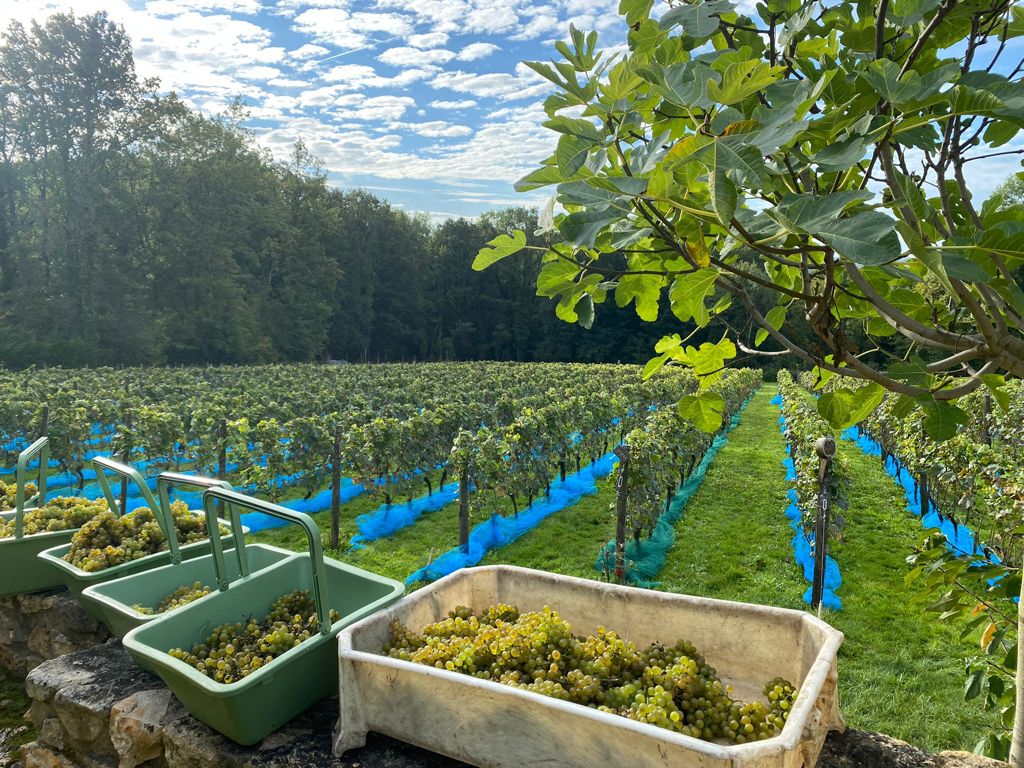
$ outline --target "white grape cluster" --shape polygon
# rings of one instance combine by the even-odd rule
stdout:
[[[296,590],[280,597],[273,605],[268,615],[261,620],[252,617],[242,622],[226,624],[216,627],[205,641],[197,644],[187,651],[181,648],[170,649],[169,655],[188,664],[216,682],[231,684],[241,680],[271,662],[277,657],[317,634],[319,630],[315,604],[308,590]],[[329,613],[329,622],[334,623],[341,617],[333,608]]]
[[[63,556],[66,561],[87,572],[96,572],[144,557],[167,549],[166,537],[154,514],[149,508],[142,507],[127,515],[118,516],[108,508],[89,520],[73,535],[69,551]],[[179,546],[207,539],[205,517],[193,514],[184,502],[177,501],[170,504]],[[221,524],[220,531],[223,536],[230,531]]]
[[[781,732],[797,695],[797,687],[779,677],[764,687],[765,701],[743,702],[733,698],[731,690],[690,643],[682,640],[671,646],[655,643],[643,649],[601,626],[593,636],[573,636],[570,625],[547,605],[540,611],[521,613],[513,606],[499,604],[478,615],[462,605],[449,613],[447,618],[415,632],[395,621],[391,626],[391,641],[384,651],[386,655],[503,683],[619,715],[701,739],[740,744],[769,738]]]
[[[41,533],[71,530],[80,527],[92,518],[108,510],[106,502],[102,500],[93,501],[74,497],[60,497],[50,501],[45,506],[26,511],[23,517],[23,535],[32,535]],[[12,519],[8,521],[0,521],[0,538],[14,536],[16,522]]]

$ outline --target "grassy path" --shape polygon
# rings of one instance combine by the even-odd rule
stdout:
[[[660,577],[664,590],[695,595],[796,608],[804,607],[801,598],[806,587],[792,560],[791,531],[783,512],[787,505],[785,473],[780,464],[785,447],[777,423],[778,409],[769,402],[776,392],[773,386],[764,386],[756,393],[706,474],[703,483],[690,500],[676,530],[676,541]]]
[[[840,449],[846,457],[851,471],[850,504],[842,537],[830,549],[839,564],[844,581],[838,592],[845,609],[827,619],[847,635],[840,657],[840,690],[844,713],[851,727],[870,727],[932,750],[956,748],[971,750],[993,716],[982,711],[976,702],[963,702],[963,658],[979,651],[959,639],[957,625],[937,622],[938,614],[926,612],[920,588],[905,586],[906,558],[920,543],[923,532],[919,520],[906,511],[903,492],[884,471],[879,458],[865,455],[853,442],[841,441]]]

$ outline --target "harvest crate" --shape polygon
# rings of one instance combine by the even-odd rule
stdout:
[[[212,485],[230,487],[226,482],[193,476],[164,473],[163,485],[158,477],[158,487],[163,503],[158,503],[139,472],[131,467],[104,457],[96,457],[93,461],[97,469],[97,479],[101,484],[109,506],[114,510],[120,509],[102,470],[107,469],[135,483],[159,522],[167,539],[168,549],[98,571],[86,571],[65,560],[63,556],[71,550],[70,542],[42,551],[37,556],[56,577],[59,584],[63,584],[80,600],[91,615],[102,621],[106,620],[103,613],[96,604],[82,599],[82,593],[87,587],[161,566],[208,555],[211,547],[209,540],[197,541],[180,547],[173,529],[173,521],[167,496],[167,489],[170,485],[184,484],[179,478],[186,478],[191,485]],[[240,526],[222,537],[221,543],[244,547],[244,530]],[[192,511],[195,516],[205,516],[203,511]]]
[[[39,462],[37,503],[45,503],[49,455],[48,439],[43,436],[19,454],[16,471],[17,498],[15,510],[0,512],[0,518],[7,522],[16,521],[15,535],[0,540],[0,597],[55,588],[62,585],[62,581],[52,569],[38,559],[39,552],[69,542],[76,529],[48,532],[26,535],[22,532],[20,523],[25,513],[32,510],[26,505],[32,501],[25,498],[24,491],[28,473],[28,463],[34,458],[38,457]]]
[[[158,674],[192,715],[243,746],[256,743],[302,711],[337,689],[336,636],[344,627],[396,601],[404,591],[404,584],[331,560],[324,562],[319,529],[309,516],[231,491],[213,488],[204,493],[204,505],[209,510],[219,501],[226,503],[235,521],[240,509],[264,513],[302,526],[308,536],[309,552],[286,559],[262,571],[241,578],[229,588],[160,617],[126,634],[123,644],[135,659]],[[230,684],[219,683],[167,653],[172,648],[189,648],[207,638],[214,626],[266,615],[277,598],[296,589],[310,590],[316,602],[320,633],[286,652],[243,679]],[[223,553],[217,540],[212,538],[218,573],[223,574]],[[329,610],[337,610],[341,619],[330,624]]]
[[[618,586],[509,566],[490,566],[460,570],[344,630],[339,637],[340,687],[340,719],[335,741],[335,755],[363,745],[369,729],[484,768],[517,768],[527,765],[573,768],[591,768],[595,765],[644,767],[759,768],[800,768],[814,765],[829,727],[838,724],[836,656],[843,634],[816,618],[803,612]],[[389,639],[389,623],[396,618],[415,630],[446,617],[448,611],[461,604],[479,611],[503,602],[529,612],[550,604],[580,634],[592,634],[604,625],[639,645],[685,639],[693,643],[742,700],[759,698],[764,682],[781,675],[801,688],[781,735],[751,744],[727,745],[702,741],[654,726],[495,682],[380,655]]]

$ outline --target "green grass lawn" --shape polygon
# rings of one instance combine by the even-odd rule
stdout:
[[[30,702],[22,683],[0,669],[0,768],[4,768],[18,762],[20,746],[36,738],[31,722],[24,719],[24,715],[28,711]]]
[[[905,511],[902,492],[883,471],[879,459],[863,455],[854,443],[841,443],[853,476],[845,534],[831,545],[845,580],[838,593],[845,609],[824,616],[847,636],[840,654],[840,697],[849,726],[887,733],[929,750],[972,749],[990,718],[975,705],[962,702],[962,658],[972,650],[958,639],[955,627],[939,624],[917,599],[920,593],[904,585],[905,559],[921,538],[920,522]],[[686,508],[676,530],[677,538],[661,576],[661,590],[802,609],[807,584],[793,561],[788,523],[783,440],[777,424],[779,409],[769,402],[777,390],[768,384],[753,398]],[[613,534],[613,480],[599,481],[599,492],[552,516],[510,545],[488,553],[482,564],[508,563],[586,578],[602,578],[593,566],[600,546]],[[388,538],[369,543],[364,550],[335,552],[336,558],[400,580],[458,542],[458,505],[453,503]],[[379,501],[360,496],[342,507],[343,542],[355,532],[355,517],[378,506]],[[306,546],[298,529],[278,529],[257,534],[252,538],[299,550]],[[313,516],[326,532],[329,513]]]

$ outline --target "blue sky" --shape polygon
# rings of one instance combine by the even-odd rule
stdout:
[[[175,90],[195,107],[211,113],[222,111],[233,98],[240,95],[253,111],[250,126],[262,144],[282,158],[299,137],[326,164],[331,182],[344,187],[363,186],[409,211],[428,211],[434,219],[474,215],[491,208],[514,204],[543,205],[545,196],[515,194],[511,184],[552,152],[555,136],[541,127],[543,98],[550,88],[521,61],[552,58],[554,41],[567,36],[570,22],[586,29],[600,29],[604,45],[622,44],[625,29],[616,13],[616,0],[211,0],[5,0],[0,3],[0,20],[41,18],[58,9],[86,13],[102,9],[123,24],[132,38],[139,75],[160,77],[162,90]]]
[[[0,0],[0,28],[11,19],[27,20],[68,8],[82,14],[105,9],[132,37],[139,75],[160,78],[162,90],[175,90],[193,106],[208,113],[222,112],[236,96],[248,103],[257,140],[282,160],[299,138],[325,163],[331,183],[341,187],[363,187],[411,212],[426,211],[436,221],[508,205],[545,205],[544,191],[516,194],[511,184],[551,153],[557,136],[543,128],[542,100],[551,87],[521,61],[552,58],[554,41],[567,38],[570,23],[600,32],[602,48],[622,48],[626,29],[617,12],[618,0],[77,0]],[[971,164],[969,181],[976,196],[983,200],[1008,174],[1021,170],[1018,156],[983,159]],[[1019,61],[1024,43],[1017,39],[1008,46],[1005,61]],[[1018,136],[1006,149],[1024,148],[1024,137]]]

